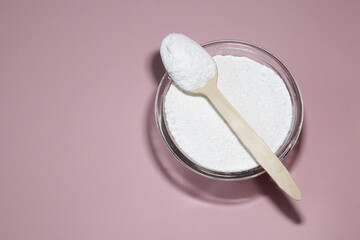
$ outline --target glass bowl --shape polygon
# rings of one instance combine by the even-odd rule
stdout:
[[[299,137],[302,128],[303,120],[303,103],[300,91],[296,82],[284,64],[275,56],[266,50],[253,44],[241,41],[229,40],[220,40],[202,44],[202,46],[211,56],[220,55],[230,55],[247,57],[272,69],[282,78],[289,92],[293,108],[293,117],[290,130],[287,135],[281,147],[274,153],[283,161],[289,154],[294,147]],[[247,179],[258,176],[264,173],[264,169],[260,166],[244,171],[227,173],[218,171],[210,170],[200,166],[186,156],[177,145],[173,139],[168,129],[164,109],[164,101],[168,90],[172,83],[172,81],[167,72],[162,78],[157,90],[155,105],[155,120],[159,131],[165,144],[178,161],[186,167],[199,174],[213,179],[226,180],[238,180]]]

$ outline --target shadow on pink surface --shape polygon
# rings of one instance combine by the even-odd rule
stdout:
[[[174,156],[172,155],[163,142],[156,126],[154,112],[154,101],[150,101],[146,122],[146,128],[148,136],[148,141],[155,163],[164,177],[176,187],[185,193],[200,200],[220,204],[240,204],[249,203],[262,196],[267,196],[276,206],[281,212],[294,222],[299,224],[302,222],[302,218],[290,199],[288,199],[274,183],[265,174],[257,178],[241,181],[222,181],[210,179],[199,175],[188,169],[178,162]],[[165,71],[158,51],[151,57],[150,66],[152,72],[155,84],[158,85]],[[294,159],[300,156],[301,150],[301,144],[305,128],[303,129],[303,133],[298,143],[286,160],[285,164],[290,169],[294,167]],[[155,99],[155,92],[152,97]]]

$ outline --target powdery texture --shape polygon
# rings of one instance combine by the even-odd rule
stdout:
[[[196,90],[204,86],[207,82],[209,80],[215,76],[216,70],[216,65],[212,57],[196,42],[182,34],[173,33],[165,37],[161,43],[160,52],[163,63],[167,71],[170,76],[178,86],[185,90],[190,91]]]
[[[215,56],[214,59],[217,65],[219,74],[218,87],[228,100],[262,138],[272,151],[278,150],[283,143],[291,127],[293,112],[290,95],[282,79],[271,69],[245,57],[225,56]],[[250,169],[259,165],[248,153],[225,123],[205,98],[198,96],[190,96],[180,90],[172,84],[165,98],[165,112],[167,124],[170,132],[179,148],[191,159],[199,165],[208,169],[226,172],[236,172]]]

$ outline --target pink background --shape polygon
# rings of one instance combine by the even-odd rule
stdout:
[[[0,5],[0,240],[71,239],[260,239],[360,239],[360,187],[358,178],[360,149],[360,94],[360,1],[168,1],[162,0],[142,1],[120,0],[106,1],[13,1],[1,0]],[[172,32],[184,33],[200,43],[220,39],[240,39],[260,45],[274,53],[285,62],[300,85],[305,103],[305,124],[300,143],[288,164],[293,175],[303,191],[303,200],[295,202],[282,195],[266,176],[242,182],[219,182],[198,176],[181,166],[168,152],[161,141],[154,124],[153,107],[154,95],[161,76],[164,72],[158,53],[159,44],[164,36]]]

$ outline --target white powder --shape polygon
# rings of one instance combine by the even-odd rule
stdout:
[[[274,152],[282,145],[290,129],[293,116],[292,103],[287,89],[281,78],[271,69],[248,58],[231,56],[214,56],[218,71],[218,87],[228,100],[235,108],[248,122],[270,148]],[[165,99],[164,107],[167,124],[171,135],[182,152],[199,165],[208,169],[224,172],[236,172],[250,169],[259,165],[247,152],[226,124],[206,99],[200,96],[189,95],[182,91],[176,85],[171,85]]]
[[[202,48],[199,44],[182,34],[173,33],[165,37],[161,43],[160,52],[163,63],[168,73],[175,83],[183,89],[188,91],[192,91],[204,87],[208,80],[209,80],[215,76],[216,72],[216,65],[213,59],[206,50]]]

